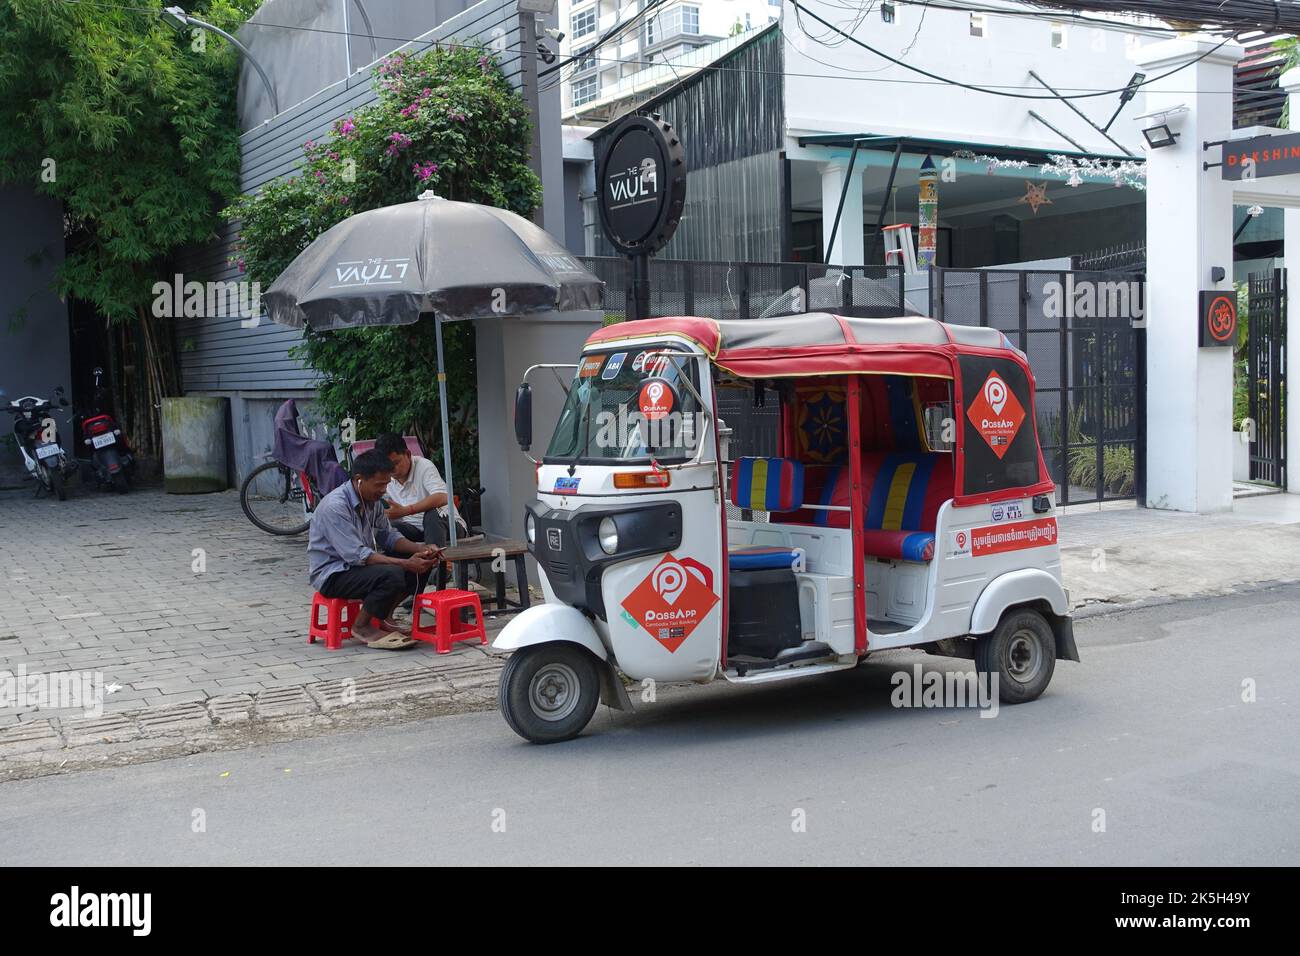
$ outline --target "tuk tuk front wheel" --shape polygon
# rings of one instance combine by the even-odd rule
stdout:
[[[543,744],[571,739],[581,733],[593,715],[600,698],[600,680],[596,661],[587,650],[564,641],[522,648],[511,655],[502,671],[499,686],[499,706],[505,720],[516,733],[532,743]]]
[[[1006,611],[997,628],[977,641],[975,649],[975,665],[981,674],[996,675],[1000,702],[1008,704],[1016,704],[1034,700],[1046,689],[1053,675],[1055,660],[1055,640],[1051,627],[1039,612],[1031,609],[1015,608]]]

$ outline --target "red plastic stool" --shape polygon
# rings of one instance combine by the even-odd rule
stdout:
[[[352,626],[362,605],[363,601],[340,598],[326,598],[317,592],[313,595],[309,633],[309,644],[314,644],[318,637],[324,639],[327,650],[336,650],[342,648],[342,642],[352,636]],[[324,624],[320,623],[319,608],[326,608],[326,620]]]
[[[476,593],[457,589],[446,589],[417,595],[412,612],[412,638],[435,644],[439,654],[450,654],[452,643],[477,638],[480,644],[487,644],[480,599]],[[421,610],[432,610],[437,617],[432,629],[422,626],[421,619]],[[462,621],[460,611],[467,608],[472,609],[475,618],[472,623]]]

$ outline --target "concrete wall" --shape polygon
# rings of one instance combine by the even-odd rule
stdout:
[[[0,188],[0,288],[4,289],[4,301],[0,309],[0,398],[4,403],[27,394],[51,397],[55,386],[62,386],[72,400],[68,309],[53,290],[54,276],[64,260],[62,205],[20,186],[4,186]],[[17,451],[7,441],[0,441],[0,486],[15,484],[26,474]],[[68,416],[61,414],[56,417],[64,447],[71,451],[72,431]],[[0,436],[12,437],[12,419],[7,412],[0,415]]]
[[[601,325],[602,317],[599,312],[578,312],[526,319],[504,318],[483,320],[477,323],[478,409],[480,424],[480,482],[486,489],[482,502],[483,526],[490,537],[523,539],[523,506],[536,497],[535,468],[514,441],[513,414],[515,390],[529,367],[541,362],[575,363],[586,338]],[[549,371],[540,370],[528,379],[533,386],[533,456],[537,458],[547,445],[564,400],[564,392]],[[572,377],[573,369],[558,370],[566,385]]]

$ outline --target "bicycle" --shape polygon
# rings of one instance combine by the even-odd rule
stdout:
[[[255,468],[247,477],[241,486],[240,501],[243,511],[253,524],[270,534],[288,536],[302,533],[309,529],[311,516],[322,496],[315,484],[305,472],[294,470],[274,460],[269,460]]]

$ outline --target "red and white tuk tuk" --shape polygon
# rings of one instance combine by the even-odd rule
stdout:
[[[910,646],[973,660],[979,673],[995,678],[1002,703],[1029,702],[1047,688],[1057,659],[1078,660],[1066,593],[1061,584],[1053,485],[1039,448],[1032,373],[1024,356],[997,330],[949,325],[926,318],[867,319],[816,313],[793,318],[727,321],[688,317],[647,319],[604,327],[587,340],[553,435],[537,465],[537,499],[525,509],[526,534],[547,600],[510,621],[493,646],[513,651],[500,679],[500,707],[512,729],[538,744],[580,734],[601,698],[614,707],[631,708],[620,673],[636,681],[765,683],[852,668],[873,651]],[[516,400],[516,431],[525,452],[532,444],[532,393],[526,377]]]

